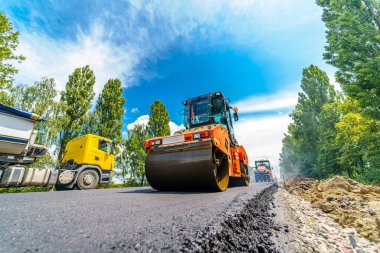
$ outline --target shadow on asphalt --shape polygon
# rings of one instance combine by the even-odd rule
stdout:
[[[163,194],[168,195],[166,194],[184,195],[199,194],[203,194],[214,193],[212,192],[185,192],[181,191],[177,192],[173,191],[159,191],[152,189],[136,189],[136,190],[120,192],[117,193],[137,194],[135,193],[139,194],[143,193],[144,194]]]

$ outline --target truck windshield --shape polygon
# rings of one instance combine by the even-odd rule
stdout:
[[[269,169],[270,167],[270,165],[268,161],[259,161],[261,162],[256,162],[256,167],[261,166],[259,165],[264,165],[268,167]]]
[[[205,97],[197,99],[191,101],[190,108],[189,107],[190,113],[190,125],[194,125],[204,123],[209,121],[209,102],[208,97]]]

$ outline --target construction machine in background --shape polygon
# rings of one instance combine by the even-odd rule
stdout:
[[[254,169],[255,182],[275,182],[275,179],[273,175],[273,169],[271,165],[269,160],[257,160],[259,161],[255,161],[255,171]]]
[[[43,121],[43,118],[38,115],[13,108],[0,103],[0,187],[37,186],[46,186],[51,187],[55,186],[57,190],[72,189],[76,186],[80,189],[93,189],[100,183],[106,183],[111,181],[114,168],[113,142],[109,139],[95,135],[89,134],[69,141],[65,149],[63,157],[58,170],[51,168],[33,168],[32,166],[36,159],[40,158],[46,155],[48,151],[47,147],[35,143],[38,131],[34,129],[37,122]]]
[[[238,120],[238,112],[237,108],[232,108],[221,92],[215,92],[188,99],[183,103],[185,107],[184,112],[184,120],[185,130],[178,131],[174,135],[168,136],[157,137],[146,140],[145,145],[145,149],[147,153],[145,168],[146,176],[149,184],[155,189],[162,191],[170,190],[213,191],[224,191],[230,186],[248,186],[250,182],[250,178],[248,174],[248,156],[243,146],[239,145],[235,137],[233,127],[233,122]]]

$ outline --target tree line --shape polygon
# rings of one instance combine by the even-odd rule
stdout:
[[[317,0],[316,2],[323,10],[322,20],[326,26],[326,37],[327,43],[323,57],[327,63],[336,68],[335,77],[343,92],[337,92],[325,72],[313,65],[304,69],[301,82],[301,91],[298,95],[298,102],[290,116],[293,121],[288,127],[288,131],[284,137],[280,163],[282,173],[287,177],[298,175],[315,178],[325,178],[338,174],[350,177],[366,183],[380,182],[380,0]]]
[[[42,158],[34,166],[59,166],[59,161],[62,157],[65,147],[70,140],[88,133],[99,135],[114,140],[117,144],[115,152],[116,157],[115,172],[116,176],[120,178],[124,184],[144,184],[144,168],[145,160],[144,141],[149,137],[170,135],[169,123],[170,119],[165,106],[161,101],[155,101],[151,106],[149,121],[147,125],[137,125],[128,131],[125,137],[122,133],[125,100],[123,96],[122,82],[119,78],[110,79],[106,82],[98,98],[94,101],[95,96],[94,87],[96,79],[94,72],[88,65],[76,68],[68,78],[64,91],[58,91],[56,83],[54,78],[44,77],[33,84],[14,84],[14,76],[18,71],[12,63],[16,61],[21,62],[26,58],[21,55],[17,55],[16,50],[19,43],[19,32],[15,31],[6,16],[0,13],[0,102],[4,104],[40,115],[47,120],[36,124],[36,128],[40,133],[37,137],[36,142],[55,150],[55,155]]]

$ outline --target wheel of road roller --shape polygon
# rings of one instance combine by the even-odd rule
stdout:
[[[230,178],[229,177],[229,172],[228,159],[226,155],[216,148],[214,148],[213,155],[213,166],[214,178],[213,182],[214,184],[213,189],[214,187],[213,191],[225,191],[228,187]]]
[[[199,149],[182,150],[171,152],[165,152],[156,154],[152,153],[148,154],[147,157],[145,167],[146,176],[149,184],[153,188],[160,191],[224,191],[227,189],[229,181],[229,175],[228,160],[227,156],[218,149],[211,146]]]
[[[244,162],[240,162],[240,166],[242,171],[242,173],[241,177],[230,177],[229,182],[229,187],[236,187],[245,186],[249,186],[250,182],[250,178],[248,174],[248,170],[247,166],[242,163]]]
[[[89,169],[82,171],[78,176],[77,181],[77,185],[79,189],[84,190],[94,189],[97,186],[99,182],[99,177],[98,173],[94,170],[90,169]]]

